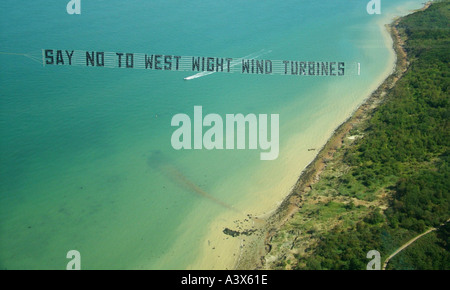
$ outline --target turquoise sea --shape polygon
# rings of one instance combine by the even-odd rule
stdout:
[[[259,215],[269,212],[289,191],[301,171],[315,156],[307,148],[320,148],[337,126],[345,120],[392,69],[393,56],[381,24],[422,6],[422,0],[382,0],[382,15],[369,15],[366,11],[367,0],[294,0],[276,1],[246,0],[210,1],[136,0],[82,1],[82,15],[67,15],[65,1],[35,1],[1,0],[0,5],[0,52],[29,54],[40,61],[42,49],[113,51],[190,56],[241,57],[264,50],[266,59],[283,60],[343,61],[361,64],[361,76],[355,73],[340,77],[271,76],[216,73],[188,81],[182,79],[194,73],[167,71],[133,70],[60,66],[43,66],[37,61],[20,55],[0,54],[0,269],[66,269],[66,253],[72,249],[81,252],[81,269],[173,269],[221,267],[234,259],[225,247],[221,255],[205,256],[205,248],[215,242],[211,237],[221,238],[222,224],[233,226],[232,216]],[[203,106],[204,114],[280,114],[280,157],[274,161],[260,161],[260,150],[173,150],[170,141],[174,128],[170,126],[172,117],[180,112],[192,116],[195,105]],[[236,214],[201,194],[199,190],[237,209]]]

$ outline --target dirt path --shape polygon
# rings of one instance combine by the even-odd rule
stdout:
[[[386,259],[383,265],[382,270],[386,270],[387,265],[391,259],[403,250],[409,246],[417,240],[431,232],[435,231],[444,225],[445,225],[445,223],[436,228],[432,228],[421,234],[415,237],[403,245],[399,248],[392,254]],[[446,221],[447,224],[450,220],[450,219]]]

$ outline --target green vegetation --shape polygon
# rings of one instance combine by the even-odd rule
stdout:
[[[441,228],[437,232],[433,232],[421,238],[393,258],[389,263],[387,269],[403,269],[407,270],[420,269],[438,270],[445,269],[449,269],[450,261],[450,224],[445,224],[447,225]]]
[[[402,19],[397,27],[405,39],[405,46],[410,64],[408,70],[369,118],[351,130],[350,134],[357,137],[354,142],[348,140],[335,154],[320,179],[304,197],[305,202],[298,214],[273,239],[272,243],[285,252],[278,254],[278,263],[273,268],[308,269],[365,269],[368,262],[365,255],[371,250],[379,250],[383,260],[403,244],[412,238],[432,227],[438,227],[450,218],[450,180],[449,159],[450,109],[449,102],[450,68],[450,1],[435,2],[425,11],[417,12]],[[447,225],[417,241],[394,258],[387,269],[450,269],[449,236],[449,226]],[[285,235],[296,236],[293,243]],[[290,264],[283,261],[290,258]]]
[[[320,269],[365,269],[367,262],[364,258],[368,250],[377,249],[385,257],[410,238],[432,227],[437,227],[450,218],[449,122],[450,118],[449,96],[450,72],[449,66],[450,54],[450,1],[433,4],[428,10],[413,14],[403,19],[398,25],[398,29],[406,34],[407,38],[405,48],[411,63],[409,69],[388,95],[385,103],[381,105],[359,134],[366,136],[358,140],[351,146],[344,149],[342,161],[350,169],[335,182],[341,194],[359,199],[371,201],[382,192],[390,192],[392,197],[386,210],[382,212],[377,209],[369,212],[364,219],[353,226],[338,225],[322,237],[312,254],[300,259],[299,268]],[[390,269],[450,269],[449,238],[449,227],[447,226],[424,238],[395,258],[390,265]]]

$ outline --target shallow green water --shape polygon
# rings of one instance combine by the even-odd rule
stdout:
[[[83,1],[82,16],[70,16],[65,11],[65,0],[59,5],[45,1],[5,1],[0,2],[0,51],[28,53],[40,58],[42,48],[117,51],[203,56],[240,57],[263,50],[272,52],[263,57],[270,59],[342,61],[361,64],[362,75],[350,74],[342,78],[279,76],[263,76],[217,73],[190,81],[182,80],[193,73],[70,67],[44,67],[23,56],[0,55],[0,267],[11,269],[64,269],[67,263],[66,253],[73,248],[81,252],[83,269],[184,268],[192,262],[201,249],[209,222],[228,209],[213,202],[200,209],[197,205],[206,199],[189,184],[230,205],[238,204],[247,194],[243,189],[251,185],[264,188],[276,181],[270,172],[292,167],[298,159],[293,148],[286,148],[287,140],[317,127],[317,133],[304,140],[304,147],[321,145],[331,132],[367,95],[367,91],[390,64],[389,54],[376,21],[419,7],[422,1],[383,1],[383,14],[370,16],[365,12],[366,1],[357,0],[313,1],[150,1]],[[280,158],[275,161],[259,161],[259,150],[174,151],[170,144],[172,116],[179,113],[192,115],[195,104],[203,106],[204,113],[231,114],[280,114]],[[268,172],[263,183],[252,184],[255,167]],[[179,228],[189,213],[202,217],[188,227]],[[190,233],[181,247],[172,247],[177,237]],[[226,180],[227,190],[216,190]]]

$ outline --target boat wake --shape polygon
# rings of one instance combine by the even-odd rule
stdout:
[[[270,50],[262,49],[262,50],[237,59],[234,59],[230,64],[230,68],[238,65],[241,64],[243,59],[251,60],[252,59],[256,59],[261,56],[272,52],[272,50]],[[204,71],[184,78],[184,80],[190,80],[202,77],[216,73],[215,71]]]

